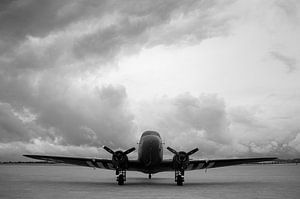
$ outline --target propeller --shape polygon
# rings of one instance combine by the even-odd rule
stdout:
[[[103,146],[104,149],[111,154],[112,154],[112,161],[115,168],[120,169],[126,169],[127,167],[128,159],[127,155],[135,150],[135,147],[133,147],[125,151],[117,150],[119,151],[114,151],[108,147],[107,146]]]
[[[106,146],[103,146],[104,149],[108,152],[112,154],[116,153],[113,151],[113,150]]]
[[[195,153],[200,149],[196,148],[188,152],[180,151],[178,152],[170,147],[167,147],[167,148],[170,152],[174,154],[173,160],[175,168],[180,169],[186,169],[187,166],[189,162],[189,156]]]

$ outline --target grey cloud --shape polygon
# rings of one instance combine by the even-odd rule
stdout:
[[[16,48],[28,40],[28,36],[31,36],[35,38],[44,39],[52,35],[66,31],[68,31],[71,25],[87,19],[91,17],[100,17],[105,13],[107,1],[82,1],[80,0],[71,2],[62,0],[47,1],[43,0],[39,1],[25,0],[23,1],[10,1],[10,3],[5,5],[0,14],[0,22],[1,26],[0,33],[0,55],[7,57],[12,57],[13,60],[18,59],[20,57],[15,55]],[[61,42],[64,43],[64,39],[70,39],[70,35],[62,35],[63,38],[55,42],[54,48],[59,50],[61,46]],[[27,58],[28,53],[33,53],[34,59],[40,59],[28,48],[29,52],[24,53],[23,57]],[[47,56],[48,50],[43,49],[45,55]],[[43,60],[38,65],[43,68]],[[64,49],[72,44],[70,44],[65,44]],[[35,64],[35,60],[31,60],[31,64]],[[42,49],[36,49],[40,54]],[[55,56],[51,58],[58,58],[59,56]],[[59,55],[59,53],[55,54]]]
[[[300,126],[298,125],[290,125],[295,123],[290,120],[297,119],[297,114],[288,120],[280,120],[272,121],[275,119],[271,117],[269,120],[266,116],[268,114],[269,110],[262,110],[257,107],[231,107],[228,111],[228,117],[231,123],[229,128],[232,136],[237,144],[242,147],[243,151],[242,155],[253,156],[258,156],[262,154],[272,156],[284,157],[285,158],[290,157],[292,158],[298,156],[299,152],[299,148],[296,147],[295,143],[298,143],[298,137]],[[269,105],[271,110],[276,108],[272,106],[274,105]]]
[[[264,124],[260,121],[260,119],[255,116],[255,115],[257,111],[255,108],[250,111],[244,107],[234,107],[229,110],[230,116],[230,121],[232,121],[234,123],[243,125],[248,126],[252,128],[265,128]]]
[[[44,96],[38,112],[34,123],[41,128],[30,128],[36,130],[43,130],[44,134],[40,133],[34,136],[30,135],[30,141],[19,142],[16,146],[14,156],[22,150],[31,153],[40,153],[94,156],[96,147],[104,144],[116,148],[127,148],[134,145],[135,139],[141,131],[152,129],[160,132],[167,146],[171,146],[179,150],[188,150],[199,146],[200,152],[195,155],[207,158],[268,155],[283,157],[296,157],[299,153],[299,128],[285,129],[286,133],[279,133],[281,137],[276,136],[282,129],[274,126],[260,117],[261,113],[253,109],[245,109],[241,107],[227,107],[223,99],[213,94],[200,95],[196,97],[187,93],[172,98],[163,97],[150,102],[141,102],[135,112],[129,109],[130,105],[127,98],[125,89],[121,86],[114,86],[110,85],[93,89],[86,92],[74,101],[60,101],[68,98],[58,99],[50,93]],[[6,150],[12,147],[12,143],[19,140],[14,134],[11,142],[0,144],[2,148]],[[4,159],[8,153],[4,153],[0,156]],[[81,149],[87,149],[85,154]],[[98,155],[105,155],[101,151]]]
[[[102,150],[100,150],[96,147],[88,146],[81,146],[63,145],[59,145],[59,144],[39,139],[35,139],[30,142],[24,142],[16,141],[8,143],[0,143],[0,161],[30,161],[29,159],[22,156],[22,154],[43,154],[60,155],[69,156],[90,157],[104,157],[111,158],[108,154]]]
[[[276,2],[275,0],[275,4],[283,11],[285,15],[289,17],[289,19],[295,23],[298,23],[299,15],[297,8],[298,9],[300,5],[298,1],[296,0],[277,0]]]
[[[66,65],[70,66],[74,66],[76,62],[91,58],[95,58],[99,61],[98,68],[101,62],[113,61],[116,56],[120,53],[129,53],[145,46],[153,45],[159,41],[168,44],[180,42],[187,39],[193,35],[200,40],[209,37],[208,32],[220,32],[224,33],[227,17],[223,17],[217,18],[218,10],[225,8],[224,4],[213,1],[195,1],[191,0],[183,1],[165,1],[161,2],[151,1],[131,1],[127,2],[119,1],[97,1],[89,0],[87,1],[74,1],[71,3],[68,1],[15,1],[6,6],[1,13],[0,20],[2,27],[0,31],[1,36],[0,41],[1,47],[2,60],[9,60],[0,64],[11,68],[15,67],[23,72],[27,68],[35,70],[41,68],[42,70],[56,66],[63,67]],[[183,27],[169,25],[173,19],[182,16],[192,16],[192,22]],[[77,35],[72,34],[74,27],[83,32],[92,27],[96,29],[88,33],[77,33]],[[109,25],[102,25],[102,20],[106,20]],[[116,15],[116,19],[113,19],[113,15]],[[90,69],[86,66],[84,70]],[[91,25],[90,21],[95,21]],[[81,28],[80,23],[83,24]]]
[[[217,153],[221,146],[228,145],[231,143],[231,138],[228,132],[229,123],[227,116],[225,104],[223,100],[216,95],[211,94],[196,97],[186,93],[173,98],[162,98],[150,103],[144,102],[139,109],[140,112],[136,113],[136,120],[141,130],[151,129],[155,129],[159,131],[166,142],[167,146],[171,146],[178,149],[189,150],[195,147],[199,147],[201,155],[212,155]]]
[[[50,128],[54,126],[57,136],[61,136],[66,144],[80,145],[83,144],[96,145],[100,146],[104,144],[123,147],[130,143],[130,138],[133,132],[133,125],[132,120],[133,118],[130,113],[126,108],[126,101],[127,96],[123,87],[116,87],[109,86],[100,89],[96,88],[90,92],[84,93],[87,97],[84,100],[71,103],[67,101],[53,99],[48,103],[46,99],[47,97],[51,99],[50,95],[42,99],[45,103],[37,110],[39,116],[36,121],[43,126]],[[80,96],[81,100],[84,96]]]
[[[223,100],[219,98],[215,95],[202,95],[197,98],[187,94],[184,95],[180,96],[174,102],[177,109],[176,111],[176,115],[180,121],[186,123],[190,127],[194,128],[196,130],[204,130],[206,138],[219,143],[228,143],[231,141],[227,137],[226,133],[228,129],[229,122],[226,117],[225,104]]]
[[[297,68],[297,63],[296,59],[292,58],[293,57],[286,56],[278,52],[274,51],[270,52],[271,55],[286,66],[287,68],[287,72],[289,73],[294,72]]]
[[[85,90],[83,88],[79,91],[71,84],[73,79],[69,77],[61,77],[48,72],[37,83],[30,81],[31,76],[27,76],[20,79],[20,83],[18,80],[6,78],[1,79],[0,91],[2,92],[1,101],[9,104],[16,109],[20,109],[24,107],[28,108],[33,114],[37,115],[32,131],[42,131],[42,133],[36,132],[26,138],[28,140],[37,136],[47,139],[59,139],[61,144],[69,144],[78,145],[85,144],[99,146],[106,144],[114,146],[126,147],[131,142],[130,138],[134,128],[133,121],[133,116],[127,108],[127,97],[125,89],[120,86],[110,86],[99,88],[90,88]],[[29,126],[26,126],[20,122],[15,125],[17,129],[16,133],[25,136]],[[12,138],[17,135],[7,131],[0,132],[5,135],[10,134]],[[8,125],[7,116],[3,116],[3,124]],[[11,118],[18,121],[12,114]],[[2,115],[8,115],[5,111]],[[96,135],[91,135],[92,131]],[[10,140],[19,140],[17,138]]]
[[[133,145],[139,131],[151,129],[158,130],[169,144],[176,148],[187,150],[197,146],[201,149],[202,155],[213,155],[220,154],[228,156],[258,152],[275,151],[274,146],[259,150],[273,141],[266,138],[270,136],[270,131],[278,132],[283,129],[271,127],[253,112],[237,108],[228,111],[224,100],[215,95],[203,95],[196,97],[186,93],[173,98],[165,98],[143,103],[137,112],[132,111],[124,86],[114,85],[101,86],[98,82],[91,84],[84,82],[89,74],[97,70],[104,73],[103,66],[108,62],[112,62],[119,56],[158,44],[167,45],[198,42],[211,36],[226,34],[230,27],[232,15],[220,13],[229,4],[236,1],[192,1],[101,1],[91,0],[63,1],[23,0],[21,1],[1,1],[0,6],[0,122],[0,149],[12,150],[14,144],[20,148],[15,153],[24,151],[49,153],[52,149],[58,154],[68,150],[74,153],[82,146],[94,155],[96,146],[105,144],[115,148],[126,148]],[[286,144],[298,151],[299,135],[287,139],[275,140],[282,152],[287,149]],[[272,56],[288,66],[290,72],[296,70],[296,60],[276,52],[271,52]],[[37,117],[25,124],[13,111],[21,113],[24,108]],[[267,142],[258,143],[259,134],[264,135],[263,139]],[[291,128],[286,133],[290,134]],[[249,143],[250,139],[254,144]],[[293,130],[297,131],[297,126]]]
[[[43,139],[57,140],[60,144],[68,144],[79,145],[83,144],[92,145],[106,144],[123,147],[132,141],[123,137],[130,137],[135,130],[134,117],[129,109],[125,88],[112,86],[85,89],[76,87],[76,82],[84,75],[90,72],[89,60],[97,59],[96,69],[101,69],[106,61],[112,61],[120,53],[127,53],[135,49],[139,49],[148,44],[153,45],[152,38],[166,37],[160,33],[153,35],[156,29],[169,24],[173,17],[184,16],[199,8],[199,12],[203,12],[216,4],[215,1],[156,1],[95,1],[91,0],[85,1],[35,1],[24,0],[26,1],[16,1],[2,2],[0,12],[0,45],[0,102],[8,104],[11,108],[20,110],[25,108],[38,117],[29,126],[21,123],[13,114],[9,116],[16,125],[15,134],[9,134],[7,125],[5,129],[5,136],[14,141],[23,140],[39,137]],[[177,42],[178,34],[173,35],[169,33],[167,37]],[[192,34],[188,29],[184,34]],[[90,32],[83,28],[92,28]],[[117,19],[109,19],[115,15]],[[205,128],[212,129],[208,124]],[[6,111],[2,115],[10,113]],[[108,24],[104,25],[106,19]],[[197,117],[190,113],[192,117]],[[187,110],[178,110],[178,112]],[[4,134],[4,130],[0,133]]]
[[[298,142],[295,137],[294,139],[290,140],[287,142],[283,142],[271,140],[266,140],[259,142],[250,142],[247,144],[243,144],[244,146],[248,148],[248,151],[243,155],[254,156],[259,156],[262,154],[266,156],[276,156],[280,158],[294,158],[299,156],[299,148],[293,144],[298,143],[296,144],[300,143]]]
[[[43,37],[47,35],[51,32],[56,31],[60,29],[65,27],[71,23],[81,19],[83,17],[88,17],[97,13],[98,16],[101,16],[101,14],[106,8],[107,1],[73,1],[71,4],[69,1],[61,0],[48,1],[46,0],[28,0],[20,1],[10,1],[9,5],[5,4],[5,8],[2,9],[0,17],[0,23],[2,24],[1,33],[2,37],[8,38],[12,38],[16,41],[22,40],[28,35],[39,37]]]
[[[201,155],[215,155],[221,147],[230,143],[229,135],[227,131],[229,122],[226,117],[225,106],[224,101],[215,95],[203,95],[196,97],[189,94],[183,94],[174,98],[162,99],[156,103],[153,103],[142,106],[147,110],[141,110],[143,114],[137,113],[131,113],[131,110],[127,108],[129,104],[126,99],[126,93],[124,87],[106,86],[108,87],[96,88],[88,92],[87,99],[75,103],[71,101],[64,102],[57,98],[52,93],[40,95],[38,99],[31,99],[36,101],[36,107],[31,105],[37,116],[34,123],[44,129],[45,134],[40,133],[37,137],[31,136],[30,140],[37,140],[44,145],[36,147],[43,153],[49,153],[49,150],[45,151],[43,146],[53,143],[57,147],[65,148],[70,145],[79,146],[100,146],[104,144],[116,148],[127,148],[134,145],[137,130],[141,131],[151,129],[158,130],[169,145],[179,149],[189,150],[195,147],[199,147],[201,151]],[[24,143],[19,146],[31,146],[30,143]],[[55,153],[60,151],[52,147]],[[11,146],[5,145],[6,149]],[[32,153],[37,151],[28,150]],[[74,155],[72,151],[67,152]]]
[[[237,19],[237,17],[230,14],[222,14],[221,10],[226,12],[225,10],[231,6],[235,1],[226,1],[222,2],[218,1],[199,1],[194,7],[187,12],[183,14],[179,14],[173,17],[168,23],[160,25],[156,28],[150,30],[154,35],[158,35],[160,36],[151,38],[148,42],[148,46],[158,44],[173,45],[174,43],[185,44],[193,44],[198,43],[205,39],[215,37],[227,35],[230,31],[231,27],[231,22]]]
[[[226,34],[227,30],[231,26],[226,22],[231,20],[232,16],[226,16],[218,17],[218,10],[224,9],[227,5],[213,1],[189,1],[165,1],[161,2],[145,1],[131,1],[125,5],[121,4],[112,8],[115,11],[120,15],[120,19],[116,23],[97,31],[78,40],[74,47],[74,54],[81,58],[87,56],[101,56],[105,61],[108,57],[113,58],[120,52],[127,53],[142,47],[150,47],[158,43],[168,45],[185,42],[193,43],[196,40],[200,41],[209,37],[217,36]],[[183,21],[183,26],[178,24],[180,20],[187,18],[191,21]],[[191,42],[189,38],[193,38]]]
[[[16,117],[13,113],[12,108],[10,105],[6,104],[2,104],[0,102],[0,140],[1,142],[20,141],[27,141],[31,138],[28,131],[20,119]]]
[[[295,126],[289,125],[289,121],[284,120],[279,124],[266,118],[267,111],[258,107],[228,107],[223,99],[213,94],[201,95],[197,97],[189,94],[183,94],[173,98],[163,97],[150,102],[143,102],[136,113],[136,120],[140,130],[155,129],[159,131],[166,142],[166,146],[171,146],[178,149],[187,150],[197,147],[201,150],[197,155],[203,157],[213,158],[220,157],[259,156],[264,155],[284,157],[295,157],[299,155],[300,151],[296,143],[299,143],[299,125]]]
[[[183,12],[183,7],[186,5],[194,4],[193,1],[186,1],[181,4],[177,1],[166,1],[162,2],[144,1],[130,1],[123,4],[114,5],[111,9],[119,15],[121,19],[114,24],[106,28],[100,30],[79,40],[76,44],[74,50],[75,55],[80,57],[84,56],[95,55],[113,58],[121,50],[126,51],[130,51],[130,49],[136,45],[140,45],[147,42],[149,35],[147,35],[147,31],[154,27],[164,23],[168,23],[174,11]]]

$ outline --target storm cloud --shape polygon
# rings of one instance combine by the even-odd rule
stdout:
[[[150,59],[125,68],[124,60],[141,56],[143,52],[163,46],[168,48],[184,49],[188,47],[204,47],[203,51],[195,51],[195,55],[214,52],[218,52],[214,59],[224,63],[224,68],[217,70],[208,62],[204,64],[192,63],[193,59],[186,58],[182,68],[194,65],[198,68],[208,67],[205,72],[218,74],[224,72],[224,83],[228,73],[236,74],[236,70],[230,68],[232,63],[223,57],[237,42],[231,38],[248,39],[243,29],[245,23],[253,28],[253,22],[263,18],[268,30],[261,35],[272,34],[274,26],[272,19],[275,12],[285,22],[287,30],[294,30],[291,37],[298,32],[299,4],[294,1],[272,1],[268,3],[240,1],[208,1],[180,0],[154,1],[146,0],[114,1],[78,0],[74,1],[58,0],[51,1],[41,0],[17,0],[13,1],[0,1],[0,160],[20,159],[22,153],[40,153],[44,154],[93,156],[106,155],[97,149],[103,145],[125,149],[135,145],[142,131],[151,129],[159,131],[167,144],[175,148],[188,150],[198,146],[201,152],[199,156],[222,157],[264,154],[289,156],[293,157],[299,155],[299,104],[296,99],[300,94],[294,91],[297,86],[289,84],[281,89],[289,91],[285,99],[282,93],[274,99],[268,98],[269,104],[260,104],[256,106],[236,103],[226,98],[221,84],[219,90],[210,91],[198,89],[196,93],[186,84],[190,79],[176,82],[176,86],[185,88],[171,95],[166,88],[161,96],[147,89],[154,83],[150,77],[157,77],[158,85],[163,85],[174,77],[182,77],[178,72],[175,76],[172,68],[164,66],[155,72],[144,75],[134,75],[147,83],[135,83],[135,87],[131,88],[129,84],[136,81],[127,75],[140,70]],[[294,48],[286,53],[284,47],[280,52],[275,48],[270,50],[268,45],[257,59],[269,55],[286,65],[290,75],[297,75],[296,65],[299,57],[294,53]],[[275,112],[271,111],[282,102],[291,104]],[[287,31],[279,29],[274,38],[280,37]],[[239,60],[240,49],[235,51],[234,60]],[[164,55],[156,62],[168,63],[163,61]],[[225,45],[224,51],[219,51],[221,45]],[[142,89],[149,95],[139,94]],[[277,92],[270,89],[267,94]],[[256,10],[257,4],[261,4],[260,9]],[[119,73],[120,79],[114,78]],[[261,49],[261,45],[254,48]],[[267,13],[265,8],[270,8]]]

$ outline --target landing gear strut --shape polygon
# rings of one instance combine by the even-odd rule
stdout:
[[[184,170],[178,171],[179,170],[175,170],[175,183],[176,181],[178,186],[182,186],[184,181]]]
[[[126,180],[126,171],[124,170],[120,171],[116,171],[118,185],[124,185],[124,183]]]

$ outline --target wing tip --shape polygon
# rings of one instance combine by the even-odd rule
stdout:
[[[29,158],[41,160],[42,159],[41,156],[37,155],[33,155],[23,154],[24,157],[28,157]]]

